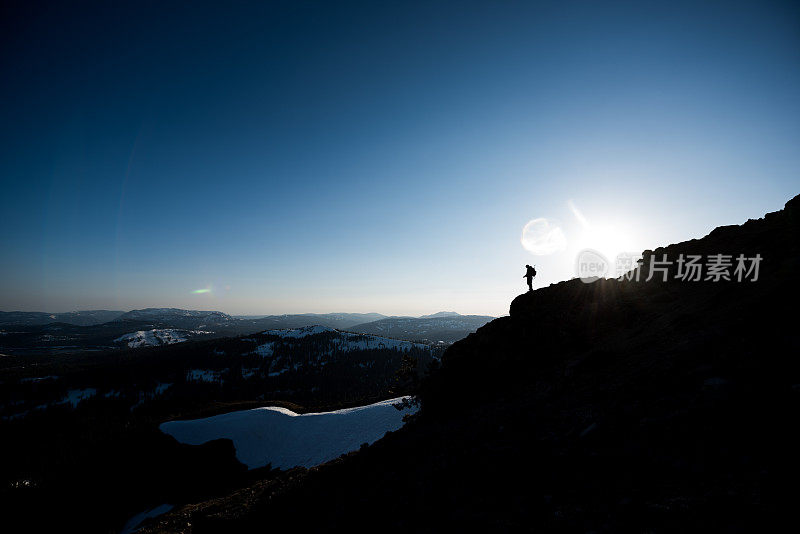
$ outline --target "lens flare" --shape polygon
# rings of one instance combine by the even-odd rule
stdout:
[[[211,292],[211,289],[209,288],[200,288],[202,289],[197,289],[192,291],[192,294],[206,294]]]
[[[554,222],[544,218],[538,218],[530,221],[525,225],[522,231],[521,242],[522,246],[532,254],[542,256],[551,254],[562,251],[566,249],[567,243],[566,238],[561,228]]]

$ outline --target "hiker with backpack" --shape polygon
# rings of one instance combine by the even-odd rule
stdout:
[[[529,291],[533,291],[532,286],[532,279],[537,275],[535,268],[530,265],[526,265],[526,272],[523,278],[526,278],[529,289]]]

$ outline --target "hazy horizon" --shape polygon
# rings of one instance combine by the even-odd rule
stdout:
[[[612,256],[701,237],[718,226],[742,223],[783,207],[800,189],[800,5],[791,2],[673,3],[533,3],[519,4],[316,4],[192,5],[10,6],[2,21],[0,63],[8,76],[0,91],[0,175],[4,193],[0,199],[0,310],[60,312],[82,309],[124,310],[157,307],[217,310],[236,315],[349,312],[415,316],[450,309],[462,314],[505,315],[512,298],[525,291],[524,264],[538,266],[534,288],[573,278],[576,253],[587,246]],[[529,222],[538,233],[534,240],[520,238]]]
[[[58,310],[40,310],[2,309],[0,312],[15,313],[34,313],[39,312],[43,313],[58,314],[80,312],[103,311],[117,311],[126,313],[132,311],[146,309],[185,309],[195,311],[221,312],[234,317],[254,317],[269,316],[292,315],[320,315],[353,314],[365,315],[374,314],[382,315],[388,318],[393,317],[418,317],[450,311],[446,310],[440,310],[432,312],[427,312],[419,314],[388,314],[377,311],[333,311],[321,312],[307,311],[264,313],[237,313],[219,309],[186,308],[182,308],[174,306],[147,306],[140,308],[117,308],[113,309],[103,308],[89,308]],[[462,315],[473,315],[490,316],[490,314],[480,314],[453,312]]]

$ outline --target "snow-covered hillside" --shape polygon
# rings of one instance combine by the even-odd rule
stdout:
[[[237,458],[251,469],[271,464],[273,468],[286,469],[297,466],[311,467],[334,459],[345,453],[356,450],[364,443],[372,443],[382,437],[386,432],[399,429],[403,424],[404,415],[414,412],[415,408],[398,409],[393,406],[404,399],[396,398],[365,406],[321,413],[297,414],[285,408],[270,407],[234,412],[197,420],[165,422],[160,427],[161,431],[170,435],[182,443],[197,445],[221,438],[231,439],[235,446]]]
[[[132,348],[147,346],[157,346],[183,342],[187,340],[187,332],[182,330],[172,329],[153,329],[149,330],[138,331],[123,335],[113,341],[116,343],[123,343]]]

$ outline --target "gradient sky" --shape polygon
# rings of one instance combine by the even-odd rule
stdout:
[[[702,236],[718,225],[741,223],[778,209],[800,190],[800,9],[798,2],[550,2],[420,3],[407,2],[231,3],[163,7],[168,2],[35,3],[3,3],[0,27],[0,180],[0,309],[51,311],[173,306],[245,314],[347,311],[413,315],[441,310],[498,315],[507,313],[509,301],[524,289],[524,264],[537,264],[539,286],[573,277],[576,252],[587,245],[608,252],[649,248]],[[567,248],[547,256],[532,256],[519,242],[524,224],[538,217],[561,229]]]

